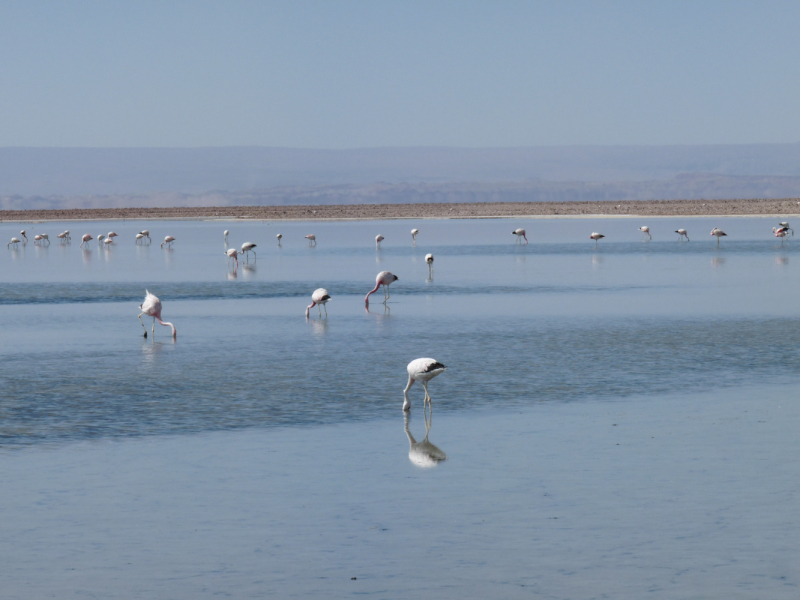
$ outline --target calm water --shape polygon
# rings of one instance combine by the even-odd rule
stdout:
[[[0,225],[6,241],[24,227],[28,233],[72,230],[73,244],[0,251],[0,310],[4,323],[0,353],[0,473],[5,490],[0,498],[1,589],[11,598],[46,597],[63,590],[92,597],[286,596],[463,597],[642,598],[797,597],[797,526],[797,412],[800,238],[782,244],[771,237],[774,219],[699,219],[483,220],[314,223],[137,222]],[[429,438],[448,458],[433,469],[419,469],[441,455],[423,443],[410,446],[401,409],[408,361],[431,355],[450,368],[430,385],[435,410]],[[145,340],[136,316],[146,288],[158,295],[179,333],[175,343],[164,326]],[[386,308],[377,293],[366,312],[362,299],[380,269],[399,275]],[[256,241],[258,258],[227,268],[222,232],[227,227],[231,246]],[[328,319],[303,315],[317,286],[329,290]],[[80,234],[119,233],[115,247],[79,249]],[[416,443],[426,436],[417,386],[408,430]],[[133,234],[147,227],[154,239],[151,246],[134,246]],[[531,244],[515,246],[512,228],[526,227]],[[729,233],[719,248],[708,233],[715,225]],[[637,227],[649,224],[655,241],[642,243]],[[167,233],[178,238],[172,250],[158,248]],[[676,228],[687,227],[692,242],[678,243]],[[587,238],[593,230],[608,235],[597,247]],[[423,257],[430,251],[436,256],[432,279]],[[316,233],[319,245],[309,249],[304,234]],[[421,228],[416,247],[411,246],[410,228]],[[373,242],[378,232],[386,237],[379,252]]]

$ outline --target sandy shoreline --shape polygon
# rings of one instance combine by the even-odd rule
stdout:
[[[245,219],[271,221],[286,220],[372,220],[405,219],[482,218],[542,218],[565,217],[591,218],[608,217],[725,216],[794,216],[800,213],[800,198],[787,199],[625,201],[611,202],[545,202],[398,204],[276,206],[191,207],[36,210],[0,211],[0,222],[65,221],[145,219],[162,220],[234,220]]]

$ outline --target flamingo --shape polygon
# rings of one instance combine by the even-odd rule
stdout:
[[[147,238],[149,243],[151,241],[150,234],[149,230],[141,230],[143,231],[139,232],[142,236]]]
[[[683,237],[686,237],[686,241],[690,241],[686,230],[687,229],[679,229],[674,232],[679,234],[679,241],[682,241]]]
[[[111,238],[113,241],[113,238],[118,236],[118,234],[112,231],[108,233],[106,237],[109,238]]]
[[[649,240],[653,240],[648,226],[643,226],[638,229],[642,232],[642,238],[643,240],[645,233],[649,238]]]
[[[45,240],[49,246],[50,244],[49,235],[47,234],[41,234],[40,236],[44,242]]]
[[[715,227],[710,233],[710,235],[718,237],[717,238],[717,244],[719,245],[720,242],[720,238],[728,235],[720,229]]]
[[[141,232],[136,234],[135,239],[136,240],[135,243],[138,244],[143,240],[145,236],[144,236]]]
[[[175,241],[175,237],[167,235],[161,245],[162,249],[165,244],[168,245],[168,248],[171,248],[171,244]]]
[[[383,235],[378,234],[375,239],[376,243],[376,248],[380,249],[380,243],[385,239]]]
[[[97,236],[98,246],[101,246],[103,242],[106,237],[104,234],[101,234]]]
[[[419,229],[415,229],[417,228],[411,230],[411,235],[415,246],[416,243],[416,237],[419,232]]]
[[[524,238],[525,239],[525,243],[528,244],[528,242],[525,229],[520,228],[513,231],[512,230],[512,234],[517,235],[515,243],[521,243],[520,238]]]
[[[105,247],[109,247],[114,241],[113,242],[113,238],[109,237],[106,237],[103,241],[103,243]]]
[[[162,303],[157,297],[146,290],[146,295],[143,304],[139,307],[142,311],[138,316],[144,330],[144,337],[147,338],[147,333],[146,328],[141,320],[141,316],[145,315],[153,317],[153,336],[155,329],[155,322],[157,319],[159,323],[164,326],[170,326],[172,329],[172,337],[176,339],[176,329],[172,323],[162,321],[161,317],[162,307]]]
[[[590,235],[590,239],[592,239],[596,241],[596,246],[599,239],[601,239],[605,237],[604,235],[596,232],[594,232]]]
[[[434,260],[434,259],[433,255],[429,253],[425,257],[425,262],[428,264],[429,268],[429,277],[432,277],[432,268]]]
[[[792,232],[792,235],[793,237],[794,233],[793,229],[789,227],[789,223],[787,222],[783,222],[779,223],[779,225],[780,227]]]
[[[281,246],[281,241],[282,237],[283,237],[281,233],[278,233],[276,237],[277,239],[278,246]]]
[[[258,246],[254,243],[250,242],[246,242],[242,244],[241,254],[245,254],[249,252],[252,252],[257,259],[257,256],[253,248],[257,247]]]
[[[68,232],[65,231],[57,235],[57,236],[62,244],[68,241]]]
[[[781,238],[782,242],[782,246],[783,245],[784,239],[787,235],[788,233],[788,229],[786,228],[781,227],[780,229],[773,228],[773,233],[775,237]]]
[[[316,238],[314,234],[309,234],[304,237],[309,240],[309,247],[311,247],[313,243],[314,247],[316,244]]]
[[[43,239],[42,236],[37,234],[37,235],[34,236],[34,245],[35,245]]]
[[[307,307],[305,313],[306,318],[308,318],[310,309],[314,307],[312,306],[318,305],[319,314],[321,319],[321,308],[319,307],[325,306],[326,316],[327,318],[327,309],[326,304],[331,298],[326,289],[322,288],[317,288],[312,294],[312,304]]]
[[[83,243],[87,243],[93,239],[94,239],[91,235],[87,233],[82,236],[82,241],[79,247],[83,247]]]
[[[16,237],[12,237],[10,241],[7,245],[7,248],[11,246],[9,245],[15,245],[15,249],[17,244],[21,243],[21,241],[20,239]]]
[[[228,262],[230,262],[230,259],[233,258],[236,264],[236,265],[238,269],[238,254],[236,248],[232,248],[227,250],[224,254],[226,254],[228,258]]]
[[[25,230],[21,230],[20,233],[20,234],[24,239],[26,244],[28,241],[28,239],[26,235],[26,231]]]
[[[427,387],[427,383],[433,378],[445,371],[446,367],[442,364],[434,359],[430,358],[419,358],[410,362],[407,367],[409,377],[407,385],[404,391],[404,398],[403,411],[409,411],[411,407],[408,392],[416,380],[421,382],[425,391],[424,404],[430,403],[431,399]]]
[[[224,230],[224,241],[227,242],[228,240],[229,230]]]
[[[384,287],[384,305],[390,296],[388,292],[388,286],[395,281],[399,279],[397,276],[388,271],[383,271],[377,274],[375,287],[365,296],[365,305],[369,306],[369,297],[372,293],[376,292],[382,284]]]

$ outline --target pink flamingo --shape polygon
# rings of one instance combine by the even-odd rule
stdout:
[[[715,227],[710,233],[710,235],[718,237],[717,238],[717,243],[719,246],[720,238],[727,235],[725,232],[720,229]]]
[[[237,270],[238,268],[238,254],[236,248],[232,248],[227,250],[224,254],[226,254],[228,258],[228,262],[230,262],[230,259],[233,258],[236,264]]]
[[[590,239],[596,241],[596,246],[599,239],[601,239],[605,237],[604,235],[596,232],[594,232],[590,235]]]
[[[638,229],[642,232],[642,238],[643,240],[645,234],[648,236],[649,240],[653,240],[648,226],[643,226]]]
[[[781,238],[782,242],[782,246],[783,245],[784,239],[787,235],[788,233],[788,228],[781,227],[780,229],[773,228],[773,233],[775,237]]]
[[[327,318],[327,309],[326,304],[331,298],[326,289],[322,288],[319,288],[312,293],[312,304],[307,307],[305,314],[306,318],[308,318],[310,309],[314,307],[312,306],[318,305],[319,314],[321,319],[321,306],[325,306],[326,316]]]
[[[24,239],[26,244],[28,241],[28,239],[26,235],[26,231],[25,230],[21,230],[20,234]]]
[[[171,244],[175,241],[175,237],[167,235],[161,245],[162,249],[165,244],[170,248],[171,248]]]
[[[314,245],[315,247],[316,243],[316,238],[314,234],[309,234],[305,236],[304,237],[309,240],[309,246]]]
[[[81,237],[82,241],[79,247],[83,247],[83,243],[87,243],[93,239],[95,239],[89,234],[85,234]]]
[[[162,326],[170,326],[172,329],[172,337],[176,339],[176,329],[172,323],[162,321],[161,317],[162,307],[162,303],[157,297],[146,290],[146,295],[143,304],[139,307],[142,311],[138,317],[144,329],[144,337],[147,338],[147,333],[146,328],[141,320],[141,316],[145,315],[153,317],[153,335],[156,319]]]
[[[365,296],[365,305],[369,306],[369,297],[372,293],[376,292],[382,284],[384,287],[384,304],[389,299],[388,286],[395,281],[399,279],[397,276],[388,271],[383,271],[377,274],[375,287]]]
[[[420,358],[414,360],[408,364],[407,369],[409,377],[407,385],[404,391],[404,398],[403,411],[409,411],[411,407],[408,391],[416,381],[420,381],[425,389],[424,405],[430,403],[431,399],[427,387],[428,382],[439,374],[445,371],[446,366],[431,358]]]
[[[380,249],[380,243],[385,239],[384,236],[380,235],[377,235],[375,239],[376,243],[376,248]]]
[[[520,243],[520,238],[524,238],[525,239],[525,243],[528,244],[528,242],[525,229],[520,228],[513,231],[512,230],[512,234],[516,235],[516,243]]]

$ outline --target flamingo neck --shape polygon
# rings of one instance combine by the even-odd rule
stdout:
[[[165,326],[170,326],[172,330],[172,333],[173,337],[176,337],[176,330],[173,324],[169,322],[164,322],[160,317],[156,317],[160,325]]]
[[[368,293],[365,298],[365,303],[367,303],[368,305],[369,300],[369,296],[373,293],[375,293],[379,288],[381,284],[379,280],[377,283],[376,281],[376,286],[369,292]]]
[[[307,307],[305,314],[306,318],[308,318],[310,309],[314,307],[316,305],[316,301],[312,301],[312,304]]]

